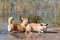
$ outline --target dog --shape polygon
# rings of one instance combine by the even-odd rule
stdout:
[[[25,24],[26,26],[28,22],[28,18],[20,18],[22,19],[22,23],[13,23],[13,17],[10,17],[8,20],[8,32],[19,31],[25,31]]]
[[[28,31],[30,34],[32,30],[38,31],[39,33],[42,32],[42,33],[47,30],[47,25],[49,24],[41,23],[29,23],[25,28],[25,35]]]

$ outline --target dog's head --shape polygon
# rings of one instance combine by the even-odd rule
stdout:
[[[41,23],[39,24],[42,26],[47,26],[49,24]]]
[[[21,18],[23,22],[23,23],[27,24],[28,22],[28,18]]]
[[[46,30],[47,29],[47,25],[49,24],[41,23],[40,24],[42,28],[43,26],[43,30]]]

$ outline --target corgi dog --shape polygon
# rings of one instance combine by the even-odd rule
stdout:
[[[41,23],[36,24],[38,23],[29,23],[25,28],[25,33],[29,32],[30,34],[32,30],[33,30],[40,32],[38,33],[43,32],[47,30],[47,25],[49,24]]]
[[[17,31],[24,31],[25,29],[25,24],[26,26],[28,22],[28,18],[22,18],[22,23],[13,23],[13,17],[10,17],[8,20],[8,32]]]

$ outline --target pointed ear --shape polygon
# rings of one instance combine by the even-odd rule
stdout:
[[[46,26],[48,25],[47,23]]]
[[[20,18],[23,20],[24,20],[24,18]]]

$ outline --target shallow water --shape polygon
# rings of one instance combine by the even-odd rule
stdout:
[[[60,36],[60,33],[56,32],[50,32],[50,30],[48,29],[52,29],[51,28],[47,29],[49,30],[49,32],[39,34],[34,32],[34,33],[31,34],[27,33],[29,34],[19,33],[8,33],[7,29],[8,23],[0,23],[0,40],[60,40],[59,36],[60,38],[59,34]]]

